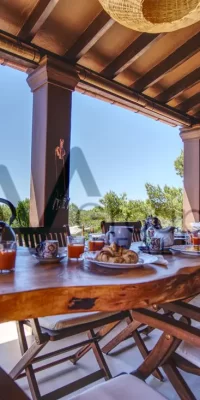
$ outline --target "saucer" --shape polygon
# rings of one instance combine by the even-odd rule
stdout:
[[[62,260],[68,255],[64,254],[62,254],[55,256],[57,257],[49,258],[51,257],[47,258],[44,258],[39,256],[35,254],[33,254],[33,257],[41,264],[53,264],[58,263]]]

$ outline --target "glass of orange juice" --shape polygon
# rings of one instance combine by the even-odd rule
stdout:
[[[72,237],[74,236],[69,236],[68,235],[67,240],[68,258],[73,259],[79,259],[82,253],[83,254],[84,252],[85,242],[85,238],[82,236],[78,236]]]
[[[105,235],[101,234],[89,234],[89,238],[88,245],[89,251],[97,251],[101,250],[104,246],[105,242]]]
[[[192,235],[192,242],[193,246],[200,246],[200,236],[199,232]]]
[[[10,272],[11,271],[15,268],[16,252],[16,242],[14,241],[1,241],[0,244],[0,273]]]

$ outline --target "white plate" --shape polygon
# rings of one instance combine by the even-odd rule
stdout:
[[[119,269],[131,269],[143,266],[147,264],[149,264],[154,263],[158,261],[158,257],[151,255],[145,255],[141,258],[140,256],[139,261],[139,262],[135,264],[126,264],[116,263],[102,262],[95,260],[95,258],[98,252],[86,252],[88,253],[84,253],[84,256],[85,260],[89,261],[101,267]]]
[[[200,256],[200,250],[195,250],[194,246],[192,245],[175,245],[170,248],[171,251],[175,253],[180,253],[185,255],[194,256]],[[199,247],[200,249],[200,246]]]
[[[53,258],[43,258],[38,256],[34,254],[33,253],[33,257],[41,264],[51,264],[58,263],[66,257],[68,255],[64,254],[58,255],[57,257]]]

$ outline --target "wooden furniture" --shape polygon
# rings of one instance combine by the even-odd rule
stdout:
[[[145,400],[148,398],[154,400],[164,400],[165,398],[159,393],[154,390],[149,386],[134,376],[130,374],[124,374],[115,378],[108,381],[109,382],[102,383],[74,397],[73,400],[100,400],[104,399],[115,400],[122,400],[120,399],[129,400]]]
[[[199,324],[190,325],[190,319],[192,318],[196,321],[200,321],[200,308],[189,304],[188,299],[185,301],[181,301],[163,304],[162,307],[172,313],[167,316],[143,309],[133,310],[133,314],[136,319],[141,322],[146,323],[164,332],[163,333],[153,350],[148,356],[142,366],[139,367],[137,371],[138,376],[142,376],[145,380],[152,372],[152,367],[161,366],[170,381],[174,387],[181,400],[197,400],[192,392],[192,388],[189,387],[178,369],[178,368],[190,373],[193,373],[199,376],[199,371],[198,367],[178,354],[176,351],[184,340],[190,348],[195,346],[199,349],[200,345],[200,328]],[[179,319],[173,317],[174,312],[179,314]]]
[[[88,263],[67,261],[57,265],[36,265],[33,257],[29,254],[28,249],[21,249],[18,254],[15,273],[0,275],[0,322],[12,320],[22,320],[50,315],[88,311],[104,311],[109,312],[129,309],[133,309],[132,313],[134,320],[161,330],[163,334],[152,352],[147,357],[137,371],[137,376],[146,378],[161,365],[168,372],[168,376],[173,375],[167,361],[172,353],[174,348],[171,344],[177,337],[179,341],[184,340],[189,343],[200,346],[200,329],[190,327],[187,323],[174,320],[170,317],[156,313],[152,311],[137,307],[147,307],[158,304],[162,305],[171,301],[190,297],[200,292],[200,282],[199,263],[198,259],[171,255],[166,256],[169,262],[167,267],[155,265],[150,265],[132,270],[117,271],[104,269]]]
[[[173,376],[170,372],[169,379],[175,388],[180,397],[184,394],[186,388],[187,390],[187,400],[196,400],[196,398],[192,392],[192,388],[188,388],[187,384],[180,373],[177,374],[177,368],[188,373],[194,374],[200,377],[200,343],[195,345],[184,340],[182,341],[173,338],[173,345],[174,351],[169,359],[177,376],[174,380],[174,373]],[[182,316],[181,320],[185,321],[188,325],[199,330],[200,330],[200,295],[199,295],[186,303],[182,301],[178,301],[174,303],[164,304],[163,307],[166,312],[176,313]]]
[[[73,315],[61,315],[54,317],[48,317],[37,319],[33,319],[17,322],[17,328],[21,353],[22,357],[10,372],[10,376],[15,380],[20,378],[27,377],[33,400],[49,399],[53,400],[66,396],[72,392],[103,378],[106,380],[111,378],[111,374],[98,343],[99,339],[98,335],[93,330],[103,325],[109,324],[125,317],[127,314],[126,312],[112,313],[102,313],[84,313]],[[67,361],[76,362],[75,357],[76,353],[58,359],[59,356],[77,349],[85,345],[90,345],[99,367],[99,369],[82,378],[46,394],[42,397],[36,377],[36,374],[42,370],[50,368]],[[80,333],[85,333],[88,332],[88,339],[76,342],[72,345],[63,347],[55,351],[46,353],[42,355],[38,355],[45,346],[51,341],[56,341],[76,335]],[[27,324],[32,328],[34,340],[29,348],[28,344],[23,327]],[[42,361],[55,357],[57,357],[56,360],[41,365]],[[37,367],[34,365],[39,362],[41,364]]]
[[[12,379],[1,367],[0,370],[0,400],[30,400],[29,398],[21,389]]]
[[[18,379],[22,377],[27,376],[28,381],[33,400],[37,400],[41,398],[40,392],[36,377],[36,373],[66,361],[69,360],[75,363],[90,350],[92,350],[100,368],[99,370],[73,383],[49,393],[50,398],[58,398],[57,396],[63,396],[91,383],[103,377],[107,379],[111,378],[111,374],[98,343],[100,336],[94,333],[94,328],[115,323],[128,316],[128,312],[114,313],[95,313],[91,313],[71,314],[70,316],[62,315],[55,317],[48,317],[37,319],[33,319],[17,322],[17,329],[22,357],[11,372],[12,379]],[[18,243],[30,248],[34,248],[41,240],[50,239],[57,239],[60,246],[66,246],[66,235],[69,234],[69,227],[57,230],[56,229],[38,228],[19,228],[15,230],[18,235]],[[88,340],[78,341],[72,346],[65,347],[53,352],[48,353],[42,356],[37,355],[49,341],[60,340],[83,332],[88,334]],[[33,368],[33,364],[62,354],[75,349],[79,349],[76,353],[65,358],[57,359],[50,363],[46,363],[38,368]],[[29,349],[23,326],[27,324],[32,328],[32,333],[34,337],[34,342]]]
[[[25,227],[13,228],[14,231],[16,235],[16,239],[17,243],[18,246],[22,246],[34,248],[42,241],[47,239],[54,240],[58,240],[60,248],[61,247],[65,247],[66,245],[66,238],[70,233],[69,228],[67,225],[66,227],[62,227],[58,229],[57,228],[35,227]]]
[[[140,235],[141,225],[142,227],[141,221],[131,222],[110,222],[102,221],[101,223],[101,227],[102,233],[106,233],[109,231],[109,227],[112,226],[125,226],[134,228],[133,231],[133,241],[136,242],[141,240]]]
[[[17,256],[15,273],[0,274],[0,323],[12,320],[22,320],[30,318],[36,318],[44,316],[78,312],[101,311],[110,312],[150,306],[193,296],[200,292],[200,275],[199,271],[200,263],[198,258],[184,257],[172,255],[164,256],[168,261],[168,267],[154,264],[131,270],[115,270],[102,268],[87,262],[65,260],[57,265],[38,265],[27,249],[20,249]]]

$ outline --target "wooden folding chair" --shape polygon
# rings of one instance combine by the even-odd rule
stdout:
[[[133,315],[138,321],[142,321],[153,326],[163,332],[152,352],[150,352],[144,363],[137,370],[137,376],[141,376],[145,379],[159,366],[163,369],[169,380],[179,396],[181,400],[198,400],[193,393],[191,388],[181,374],[180,370],[200,376],[200,364],[199,360],[200,354],[200,304],[200,296],[190,302],[186,299],[183,301],[179,301],[163,304],[163,308],[166,312],[165,314],[159,314],[146,309],[141,309],[133,310]],[[167,312],[172,314],[167,315]]]
[[[11,378],[1,367],[0,370],[0,400],[30,400],[29,398],[21,389]]]
[[[190,344],[183,340],[177,347],[173,353],[171,357],[171,369],[170,373],[168,377],[175,389],[183,399],[184,391],[187,390],[187,397],[184,397],[184,399],[189,400],[197,400],[196,398],[180,373],[177,374],[177,367],[181,370],[195,375],[200,376],[200,347]],[[173,314],[181,316],[187,320],[188,325],[192,328],[196,328],[200,330],[200,294],[188,302],[188,298],[186,301],[178,301],[174,303],[170,303],[162,306],[166,310],[170,310]]]
[[[87,313],[62,315],[22,321],[17,322],[17,329],[22,357],[10,373],[10,377],[15,380],[26,376],[28,380],[29,385],[33,400],[52,400],[60,398],[95,381],[103,378],[106,380],[111,378],[111,374],[103,355],[99,346],[99,339],[98,334],[95,334],[94,329],[104,325],[112,323],[127,316],[127,312],[111,313],[106,313],[95,312]],[[58,356],[89,344],[99,366],[98,370],[84,377],[51,392],[41,396],[36,377],[36,374],[45,369],[50,368],[67,361],[75,362],[74,353],[70,355],[36,367],[34,365],[47,359]],[[56,341],[76,335],[81,333],[87,333],[88,339],[80,341],[52,352],[49,352],[43,355],[38,355],[45,346],[51,341]],[[34,340],[29,349],[24,330],[25,325],[31,326],[33,332]]]
[[[105,331],[108,324],[110,332],[110,325],[114,325],[123,319],[128,316],[128,312],[108,313],[101,313],[97,312],[93,313],[85,313],[64,315],[53,317],[47,317],[31,320],[17,322],[17,328],[22,358],[10,373],[14,380],[22,377],[27,376],[33,399],[41,399],[40,393],[36,379],[35,374],[45,369],[69,360],[75,364],[80,357],[77,357],[77,352],[70,356],[57,360],[34,369],[33,364],[51,357],[54,357],[75,349],[80,348],[81,357],[92,349],[100,368],[99,370],[80,380],[55,391],[55,393],[45,395],[44,400],[59,398],[102,377],[109,379],[111,375],[98,343],[101,337],[98,333],[94,334],[94,329],[103,326]],[[50,239],[57,239],[60,246],[66,246],[66,236],[70,234],[68,226],[64,228],[57,229],[37,228],[16,228],[15,231],[19,245],[34,248],[41,240]],[[88,339],[47,354],[43,356],[36,356],[48,342],[58,340],[79,334],[77,333],[87,333]],[[34,338],[34,342],[32,346],[28,348],[24,329],[27,324],[31,328]]]
[[[16,236],[17,245],[20,246],[31,248],[35,248],[40,242],[48,239],[51,240],[58,240],[59,246],[60,247],[66,247],[67,243],[66,242],[66,237],[70,235],[69,227],[67,225],[64,227],[57,228],[35,227],[25,227],[13,228],[14,232],[15,232]]]

